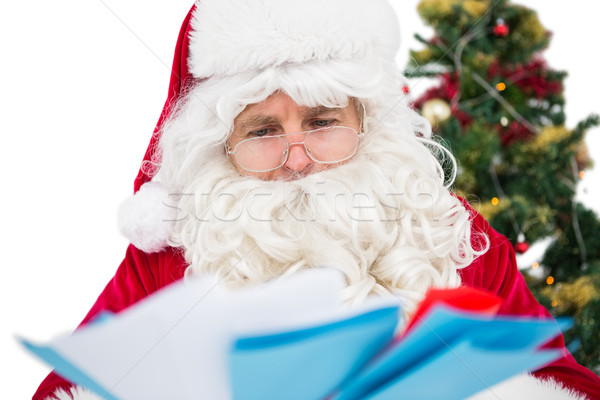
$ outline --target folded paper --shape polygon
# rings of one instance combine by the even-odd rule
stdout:
[[[500,301],[491,295],[465,288],[431,291],[413,320],[407,324],[400,319],[399,298],[373,298],[359,307],[350,307],[342,302],[343,278],[335,269],[319,268],[250,288],[231,291],[210,277],[172,284],[120,313],[104,315],[70,335],[63,335],[44,345],[21,339],[28,350],[55,368],[58,373],[72,382],[86,387],[108,400],[199,399],[273,400],[277,399],[380,400],[403,398],[418,399],[460,399],[476,393],[516,374],[538,368],[562,356],[557,350],[539,349],[542,345],[568,327],[569,321],[493,315]]]

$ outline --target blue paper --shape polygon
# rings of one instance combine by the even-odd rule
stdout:
[[[439,305],[429,313],[425,319],[403,338],[365,368],[334,398],[338,400],[351,400],[360,399],[368,394],[388,385],[390,381],[400,381],[418,370],[425,369],[431,361],[452,353],[452,348],[460,343],[465,343],[465,353],[461,356],[463,360],[477,359],[482,358],[487,360],[482,366],[491,370],[493,376],[496,361],[506,358],[510,372],[497,374],[501,377],[496,383],[511,376],[544,365],[546,358],[541,355],[539,361],[533,353],[540,345],[559,334],[562,329],[570,325],[570,321],[564,320],[558,323],[551,319],[540,320],[531,318],[492,316],[456,311]],[[435,375],[436,379],[440,376],[450,376],[453,381],[462,383],[464,376],[452,370],[428,368],[429,377],[424,376],[423,385]],[[475,385],[467,386],[465,381],[465,386],[472,395],[480,388]],[[531,364],[520,362],[522,353],[531,360]],[[472,353],[467,352],[472,349]]]
[[[470,341],[465,340],[451,346],[420,365],[418,369],[413,369],[407,374],[379,389],[372,395],[360,398],[364,400],[395,400],[403,398],[414,400],[429,400],[433,399],[460,400],[475,394],[517,374],[541,366],[561,357],[561,350],[550,350],[538,352],[506,349],[496,350],[474,346]]]
[[[36,345],[24,339],[20,339],[20,342],[29,350],[54,368],[57,373],[71,382],[87,388],[97,394],[103,399],[110,400],[120,400],[109,393],[111,392],[100,385],[96,381],[79,369],[79,368],[57,353],[50,347]]]
[[[235,339],[243,331],[247,336],[273,332],[293,331],[306,326],[318,326],[356,314],[342,304],[340,294],[344,284],[343,275],[336,270],[324,268],[304,271],[260,285],[231,291],[210,276],[178,282],[162,289],[113,316],[88,323],[72,334],[61,335],[43,346],[24,346],[30,351],[56,367],[60,374],[73,381],[94,390],[101,395],[110,390],[112,398],[156,400],[232,399],[232,392],[228,356]]]
[[[398,308],[388,301],[353,312],[342,306],[331,289],[332,284],[341,291],[344,283],[335,276],[323,276],[328,271],[317,271],[291,279],[259,288],[231,292],[215,288],[213,281],[198,281],[185,285],[173,285],[114,316],[104,315],[71,335],[64,335],[44,347],[21,339],[26,348],[56,368],[59,374],[109,400],[143,398],[149,400],[179,399],[294,400],[327,400],[462,399],[522,372],[537,369],[563,355],[560,349],[540,350],[541,345],[560,333],[571,322],[531,317],[506,317],[451,309],[440,306],[434,307],[400,341],[392,341],[398,320]],[[313,292],[308,301],[300,300],[307,287]]]
[[[239,339],[232,350],[231,361],[233,396],[235,400],[257,400],[274,399],[299,400],[322,399],[353,374],[392,339],[398,320],[398,307],[391,307],[373,311],[345,320],[308,329],[260,337]]]
[[[100,324],[105,323],[111,320],[115,315],[116,314],[110,311],[105,310],[100,312],[87,324]]]

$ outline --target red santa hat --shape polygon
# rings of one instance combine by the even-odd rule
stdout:
[[[151,183],[161,129],[189,83],[252,71],[260,72],[264,68],[313,62],[350,62],[363,60],[368,57],[392,62],[398,48],[399,31],[394,11],[386,0],[302,0],[197,0],[182,24],[175,51],[167,99],[134,184],[134,195],[123,204],[119,211],[119,229],[138,248],[147,252],[158,252],[165,248],[172,229],[175,208],[165,206],[170,190],[165,184]]]

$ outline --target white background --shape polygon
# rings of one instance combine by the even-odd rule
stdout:
[[[122,259],[127,243],[117,232],[115,218],[117,206],[131,193],[134,178],[166,96],[173,51],[181,23],[191,4],[191,0],[150,1],[132,0],[60,0],[52,1],[30,0],[21,2],[3,2],[0,8],[0,37],[2,60],[0,64],[1,116],[0,167],[2,190],[0,198],[2,214],[0,243],[3,257],[0,284],[1,329],[0,334],[0,397],[8,399],[29,399],[49,369],[24,352],[13,339],[16,334],[42,341],[73,329],[83,317]],[[598,7],[593,0],[575,0],[567,3],[538,0],[519,1],[537,10],[544,25],[555,34],[546,56],[551,67],[568,71],[566,90],[568,125],[572,127],[591,112],[600,112],[598,70]],[[398,6],[403,42],[399,63],[405,64],[409,49],[417,46],[412,38],[414,31],[430,37],[430,31],[423,27],[415,11],[417,0],[392,0]],[[598,172],[588,172],[580,187],[583,200],[593,207],[600,196]],[[593,159],[600,159],[600,131],[596,129],[587,133]],[[414,84],[416,92],[422,91],[427,84]]]

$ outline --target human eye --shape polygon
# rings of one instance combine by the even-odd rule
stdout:
[[[335,125],[336,121],[335,119],[317,119],[313,121],[313,125],[318,128],[326,127],[330,126]]]
[[[265,128],[260,128],[262,129],[258,129],[250,131],[247,135],[249,137],[261,137],[265,136],[271,132],[272,130],[273,129]]]

